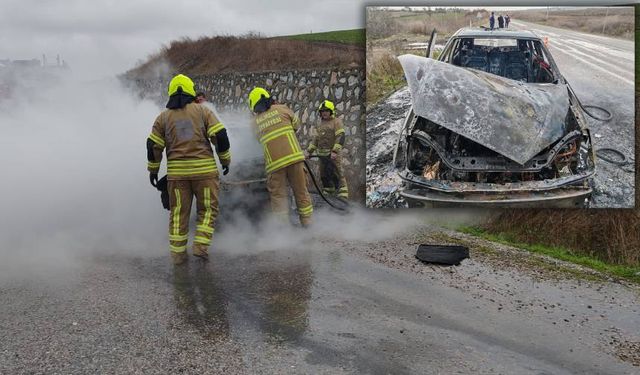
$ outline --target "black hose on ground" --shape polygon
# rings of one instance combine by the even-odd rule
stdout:
[[[596,155],[601,159],[611,163],[615,165],[622,166],[629,164],[626,157],[623,153],[618,150],[611,148],[600,148],[596,150]],[[611,154],[616,155],[616,158],[612,158],[606,155],[607,152]]]
[[[348,211],[347,207],[339,207],[335,205],[327,199],[319,185],[315,176],[313,173],[311,168],[307,161],[308,160],[304,160],[304,163],[310,176],[313,183],[322,199],[330,206],[335,209],[343,212],[347,212]]]
[[[595,119],[603,122],[608,121],[612,119],[612,113],[606,109],[602,107],[593,105],[583,105],[578,101],[579,104],[583,111],[589,116]],[[589,108],[596,109],[607,114],[607,117],[603,118],[599,118],[599,117],[592,115],[594,114],[590,112],[586,109]]]
[[[580,108],[590,117],[596,120],[605,122],[612,119],[612,113],[608,110],[602,107],[593,105],[583,105],[573,89],[567,81],[567,86],[576,100]],[[607,114],[607,117],[601,118],[596,116],[586,108],[596,109],[603,112]]]

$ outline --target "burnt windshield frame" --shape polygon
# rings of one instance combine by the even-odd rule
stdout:
[[[465,36],[454,35],[446,44],[443,52],[438,59],[440,61],[453,64],[452,59],[457,49],[461,48],[463,39],[469,39],[473,40],[478,39],[512,39],[517,41],[518,44],[521,41],[525,42],[530,50],[535,53],[542,56],[545,61],[549,63],[551,70],[555,79],[552,83],[529,82],[533,84],[549,84],[566,83],[555,62],[551,54],[540,38],[532,37],[497,36],[493,35],[463,35]],[[451,58],[444,59],[450,54]]]

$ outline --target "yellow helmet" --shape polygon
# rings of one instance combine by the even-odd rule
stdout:
[[[253,111],[254,111],[256,105],[263,97],[267,99],[271,97],[268,91],[263,88],[259,87],[256,87],[249,93],[248,98],[249,106],[252,112]]]
[[[178,74],[170,80],[168,91],[168,95],[171,96],[177,93],[178,88],[182,88],[183,93],[196,97],[196,94],[193,81],[188,77],[182,74]]]
[[[335,108],[334,103],[328,100],[324,100],[320,105],[318,109],[318,111],[328,110],[332,112],[331,113],[333,116],[335,113]]]

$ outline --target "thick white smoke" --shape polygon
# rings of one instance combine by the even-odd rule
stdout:
[[[0,278],[63,271],[80,264],[88,256],[99,254],[123,254],[149,257],[168,256],[167,241],[168,212],[161,207],[159,193],[148,183],[145,142],[155,117],[163,108],[149,101],[141,101],[114,79],[89,82],[76,81],[68,74],[36,84],[32,82],[22,82],[17,74],[11,96],[0,99],[0,128],[3,134],[0,138],[3,183],[0,188],[2,207],[0,211]],[[244,212],[233,217],[233,223],[219,223],[220,230],[215,235],[212,254],[219,250],[235,253],[275,250],[303,249],[310,242],[325,238],[351,240],[358,239],[371,241],[389,236],[424,221],[425,217],[415,212],[396,216],[358,209],[344,217],[331,212],[316,211],[316,226],[306,232],[267,221],[257,224],[250,222],[256,213]],[[246,178],[246,169],[262,157],[261,150],[250,129],[250,115],[244,112],[219,114],[229,131],[233,158],[230,175],[221,178],[227,181]],[[251,196],[236,197],[229,191],[222,191],[219,198],[252,200]]]

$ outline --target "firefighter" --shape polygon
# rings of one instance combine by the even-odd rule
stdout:
[[[342,163],[342,159],[340,154],[345,142],[345,132],[342,121],[335,116],[335,106],[330,100],[324,100],[318,108],[320,119],[317,125],[316,134],[307,148],[306,153],[307,158],[314,152],[319,156],[321,181],[323,186],[323,193],[330,195],[336,195],[341,198],[347,199],[349,194],[347,184],[343,170]]]
[[[305,227],[311,224],[313,208],[310,196],[307,187],[304,166],[304,154],[301,149],[295,133],[299,127],[299,119],[287,106],[275,103],[269,92],[262,88],[256,87],[249,93],[248,100],[251,111],[255,114],[254,123],[257,136],[263,147],[265,159],[265,165],[267,177],[267,186],[270,196],[271,207],[274,214],[285,222],[288,217],[288,184],[292,188],[301,225]]]
[[[163,152],[166,148],[167,162],[168,189],[170,199],[169,248],[175,265],[183,263],[188,259],[186,253],[189,228],[189,221],[193,195],[196,199],[197,221],[192,254],[208,261],[208,250],[213,238],[214,224],[218,211],[219,174],[211,143],[215,145],[216,151],[225,176],[228,172],[231,157],[229,140],[225,128],[209,108],[195,103],[194,83],[187,76],[179,74],[170,81],[168,91],[169,99],[165,110],[157,117],[147,140],[148,169],[151,184],[156,186]]]
[[[195,102],[199,104],[205,103],[206,101],[206,97],[204,93],[205,92],[200,91],[196,93],[196,97]]]

